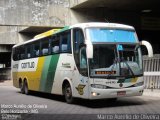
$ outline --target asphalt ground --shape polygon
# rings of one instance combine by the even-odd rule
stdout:
[[[145,90],[144,94],[143,96],[139,96],[120,98],[115,102],[111,102],[111,101],[105,99],[101,100],[92,100],[76,99],[76,102],[73,104],[67,104],[62,96],[47,94],[37,92],[33,92],[29,95],[21,94],[18,88],[13,87],[11,81],[8,81],[8,83],[0,83],[0,115],[0,119],[7,120],[13,119],[18,120],[77,120],[75,119],[82,120],[103,120],[114,119],[118,120],[131,119],[139,119],[143,120],[148,119],[160,119],[160,103],[159,90],[153,90],[153,92],[150,90]],[[154,93],[155,95],[152,94]]]

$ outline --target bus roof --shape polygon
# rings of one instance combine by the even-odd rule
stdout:
[[[51,30],[50,30],[46,32],[39,34],[34,37],[35,38],[39,39],[42,38],[49,36],[55,33],[59,30],[61,29],[53,29]]]
[[[33,42],[42,38],[44,38],[52,35],[58,33],[62,32],[70,28],[68,27],[70,26],[65,26],[64,28],[60,29],[53,29],[45,32],[37,35],[35,36],[34,37],[34,38],[25,42],[19,43],[13,46],[13,48],[18,46],[32,42]]]
[[[85,29],[83,28],[92,27],[101,27],[110,28],[125,29],[130,30],[134,30],[134,27],[127,25],[114,23],[110,23],[96,22],[90,22],[88,23],[80,23],[70,26],[65,26],[64,28],[60,29],[53,29],[43,33],[37,35],[32,39],[25,42],[14,45],[13,48],[21,45],[35,41],[40,39],[43,38],[50,36],[54,34],[56,34],[67,30],[73,28],[77,27],[80,28]]]
[[[88,23],[82,23],[76,24],[71,26],[70,28],[78,27],[82,28],[91,27],[100,27],[113,28],[125,29],[134,30],[134,27],[127,25],[115,23],[111,23],[97,22],[90,22]]]

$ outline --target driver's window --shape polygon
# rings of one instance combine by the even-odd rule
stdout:
[[[81,47],[81,51],[80,54],[81,52],[80,57],[80,69],[88,68],[87,67],[87,63],[86,50],[84,46],[82,49]]]
[[[78,69],[81,75],[86,76],[87,76],[87,68],[86,70],[87,66],[86,52],[86,48],[82,45],[84,45],[84,36],[83,32],[81,28],[74,28],[73,31],[73,50],[75,62]]]
[[[73,31],[73,42],[74,48],[73,46],[74,52],[74,53],[78,54],[80,49],[80,45],[84,43],[84,37],[82,29],[78,28],[75,28]]]
[[[88,70],[87,72],[88,68],[87,70],[88,66],[87,68],[87,62],[86,51],[86,47],[82,47],[80,50],[80,58],[79,56],[80,60],[79,59],[80,63],[80,72],[83,76],[87,76],[88,74]]]

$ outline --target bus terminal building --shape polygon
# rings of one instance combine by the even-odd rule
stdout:
[[[145,88],[160,88],[160,43],[159,39],[160,27],[160,0],[120,0],[122,1],[116,0],[1,0],[0,3],[0,80],[11,79],[11,74],[10,70],[11,66],[11,56],[12,46],[18,43],[26,41],[33,38],[37,34],[50,30],[54,28],[60,28],[78,23],[91,22],[98,22],[117,23],[130,25],[135,27],[137,33],[140,40],[146,40],[150,42],[153,46],[154,56],[153,58],[149,58],[145,56],[147,53],[145,48],[142,48],[144,56],[143,63],[145,74]]]

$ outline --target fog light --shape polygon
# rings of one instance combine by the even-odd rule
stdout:
[[[93,92],[92,91],[92,96],[97,96],[97,93]]]

